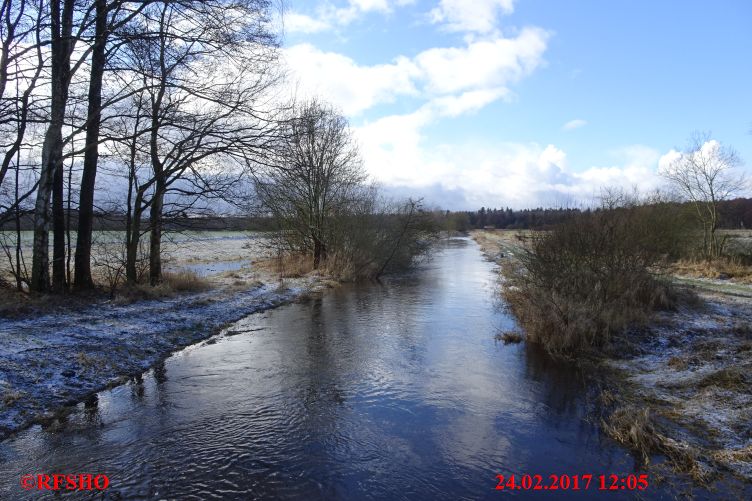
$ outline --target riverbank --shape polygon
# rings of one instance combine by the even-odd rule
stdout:
[[[674,311],[658,312],[649,324],[636,327],[614,341],[603,351],[585,361],[601,378],[602,425],[608,435],[635,451],[642,462],[652,460],[685,472],[701,483],[712,482],[719,472],[728,471],[746,483],[752,481],[752,330],[752,287],[742,282],[695,277],[674,276],[677,287],[690,288],[699,301],[682,305]],[[513,258],[520,244],[514,231],[479,231],[471,233],[488,258],[497,262]]]
[[[748,298],[699,290],[700,305],[684,305],[676,311],[657,313],[651,324],[625,336],[608,350],[604,365],[613,370],[616,406],[613,411],[629,418],[631,430],[635,430],[636,413],[646,416],[649,429],[638,431],[653,436],[655,451],[671,457],[672,464],[702,482],[712,481],[718,472],[725,470],[748,482],[752,482],[752,368],[752,304]],[[624,445],[635,446],[629,438]]]
[[[121,384],[130,378],[139,375],[174,352],[215,335],[225,326],[255,312],[264,311],[318,292],[332,286],[334,282],[316,272],[295,278],[280,278],[259,245],[248,245],[248,239],[225,238],[197,240],[180,251],[182,258],[173,257],[172,267],[198,273],[210,288],[202,292],[178,294],[147,300],[123,300],[122,296],[93,298],[67,305],[59,301],[48,307],[31,307],[28,314],[0,318],[0,440],[34,423],[50,424],[65,414],[65,409],[85,400],[98,391]]]

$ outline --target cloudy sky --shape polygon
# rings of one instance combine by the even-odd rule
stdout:
[[[748,0],[701,1],[697,0],[568,0],[288,0],[284,20],[285,55],[299,94],[317,93],[335,104],[352,120],[369,173],[393,193],[423,195],[430,204],[452,209],[510,206],[571,205],[587,202],[604,186],[655,188],[660,182],[655,173],[662,158],[684,144],[693,130],[710,131],[715,139],[734,147],[748,166],[752,164],[752,66],[750,62],[752,3]]]

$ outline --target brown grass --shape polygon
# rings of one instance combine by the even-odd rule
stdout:
[[[739,390],[744,388],[746,384],[746,377],[744,373],[740,368],[734,367],[728,367],[715,372],[701,379],[698,383],[698,387],[703,388],[713,386],[730,390]]]
[[[2,287],[0,290],[0,316],[9,317],[18,317],[28,313],[32,302],[30,296],[19,292],[11,287]]]
[[[355,265],[352,260],[346,257],[336,254],[329,257],[322,271],[327,275],[334,278],[339,281],[344,282],[348,282],[355,281],[362,278],[359,273],[355,268]]]
[[[329,278],[325,282],[327,286],[332,287],[337,286],[341,282],[355,281],[358,277],[351,261],[334,253],[329,255],[326,261],[320,264],[319,269],[315,270],[313,264],[313,257],[296,253],[288,253],[280,256],[259,261],[254,264],[259,271],[271,273],[282,279],[287,278],[298,278],[306,276],[314,272]]]
[[[129,304],[137,301],[157,299],[173,297],[179,293],[203,292],[212,288],[211,282],[191,271],[185,270],[177,272],[167,272],[163,273],[163,281],[154,287],[147,284],[126,285],[118,290],[114,299],[115,304]]]
[[[153,287],[146,284],[127,285],[127,284],[117,290],[113,299],[113,303],[119,305],[130,304],[138,301],[158,299],[174,296],[173,291],[161,284],[157,286]]]
[[[521,243],[527,235],[533,234],[532,230],[472,230],[470,233],[471,238],[479,245],[483,254],[490,260],[498,261],[504,257],[509,257],[520,250]]]
[[[522,342],[524,338],[520,332],[514,331],[504,331],[506,332],[496,334],[495,339],[499,341],[503,341],[505,345],[512,344],[518,344]]]
[[[254,263],[255,267],[260,270],[275,274],[281,278],[299,278],[304,276],[313,271],[313,257],[301,254],[286,253],[277,257],[261,260]]]
[[[105,360],[101,357],[88,355],[84,352],[78,352],[76,355],[76,360],[79,366],[83,369],[92,369],[103,368],[105,365]]]
[[[627,405],[617,409],[606,419],[602,420],[601,424],[604,431],[607,435],[632,451],[639,457],[644,465],[649,465],[651,456],[657,454],[665,456],[672,466],[679,471],[689,474],[697,483],[706,483],[709,478],[709,472],[701,466],[697,459],[699,454],[693,448],[686,444],[682,444],[666,436],[659,431],[653,422],[650,409]]]
[[[698,278],[725,279],[732,279],[735,281],[743,283],[752,283],[752,266],[743,263],[739,257],[723,257],[713,261],[703,260],[691,260],[685,259],[674,262],[671,266],[671,271],[676,274]]]
[[[3,393],[2,400],[3,404],[7,407],[9,407],[22,398],[23,394],[21,392],[13,390],[7,390]]]
[[[167,286],[175,292],[202,292],[211,289],[211,282],[191,271],[186,270],[182,270],[177,272],[164,272],[162,278],[162,284]]]
[[[81,294],[69,294],[63,295],[49,294],[23,293],[13,289],[0,289],[0,317],[13,318],[27,318],[36,314],[43,314],[55,311],[66,310],[73,310],[84,307],[103,297],[98,290]]]
[[[687,360],[685,358],[674,356],[669,359],[667,363],[668,366],[678,371],[683,371],[687,369],[689,365]]]
[[[736,321],[731,328],[731,331],[740,338],[752,340],[752,325],[750,322],[740,321]]]
[[[721,462],[728,463],[744,462],[745,463],[752,463],[752,445],[750,445],[740,449],[729,449],[718,451],[713,455],[715,459]]]

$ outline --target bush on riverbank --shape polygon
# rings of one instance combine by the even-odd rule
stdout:
[[[420,201],[410,199],[400,202],[387,201],[370,180],[359,153],[356,141],[347,119],[335,108],[317,99],[294,103],[280,126],[283,133],[274,145],[271,160],[254,173],[254,185],[259,207],[273,217],[279,229],[277,255],[310,256],[312,267],[341,280],[376,279],[387,272],[410,266],[416,257],[428,249],[427,242],[440,231],[434,218],[422,208]]]
[[[344,214],[338,214],[328,222],[326,259],[317,267],[313,256],[302,246],[296,245],[295,237],[281,231],[272,242],[276,256],[259,264],[262,268],[275,273],[284,278],[294,278],[303,276],[316,270],[324,275],[343,282],[355,281],[363,279],[376,279],[387,273],[405,270],[429,252],[431,245],[439,236],[438,227],[430,213],[422,210],[419,203],[411,201],[400,204],[370,200],[367,207]]]
[[[606,200],[600,210],[579,213],[554,227],[550,231],[533,233],[527,236],[517,260],[505,263],[503,270],[506,280],[504,295],[512,312],[526,331],[528,340],[542,344],[550,353],[569,354],[603,345],[613,334],[645,321],[653,310],[675,307],[676,295],[667,281],[662,278],[661,270],[668,258],[680,254],[679,246],[683,240],[682,229],[675,216],[657,204],[641,205],[632,198],[621,195]]]

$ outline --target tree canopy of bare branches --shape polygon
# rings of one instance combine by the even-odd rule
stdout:
[[[310,256],[314,270],[326,263],[329,270],[344,279],[377,278],[390,269],[409,265],[427,250],[427,243],[436,233],[427,214],[422,209],[420,201],[393,202],[382,197],[377,187],[369,181],[347,120],[331,106],[315,98],[295,105],[277,131],[277,139],[265,164],[254,172],[255,186],[263,209],[271,213],[278,222],[282,238],[288,251]]]
[[[34,232],[31,276],[23,278],[30,290],[66,292],[73,281],[77,289],[93,288],[91,250],[94,215],[106,192],[113,207],[127,207],[129,217],[128,246],[139,249],[139,237],[150,233],[152,283],[161,280],[160,247],[162,220],[171,213],[190,214],[197,210],[197,201],[221,198],[245,172],[245,166],[263,156],[276,120],[273,90],[278,82],[278,42],[272,21],[273,0],[0,0],[0,217],[0,224],[16,219],[16,248],[20,252],[20,218],[33,214]],[[124,187],[107,192],[114,179],[126,179]],[[70,270],[71,256],[75,251],[75,277]],[[103,186],[97,180],[102,171],[108,176]],[[13,267],[20,270],[20,256]],[[149,216],[144,229],[141,218]]]
[[[282,224],[285,231],[290,232],[291,239],[300,250],[312,253],[315,269],[327,258],[331,229],[332,217],[339,213],[346,213],[353,206],[366,179],[361,160],[346,119],[330,106],[314,99],[293,107],[291,115],[284,121],[270,160],[270,168],[256,175],[256,188],[264,206],[268,208]]]
[[[707,259],[715,259],[723,253],[724,238],[718,236],[719,214],[718,207],[720,202],[728,199],[741,191],[748,185],[748,181],[743,173],[739,171],[741,161],[736,152],[732,149],[711,138],[708,133],[693,133],[688,146],[683,152],[678,152],[669,164],[661,173],[681,197],[693,205],[703,233],[703,253]]]

